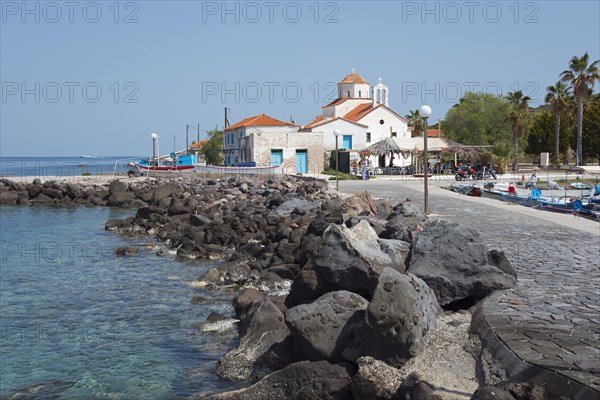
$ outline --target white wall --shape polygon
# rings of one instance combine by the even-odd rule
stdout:
[[[335,137],[333,133],[334,129],[339,129],[341,133],[338,139],[338,145],[341,149],[343,141],[342,135],[352,135],[353,137],[352,141],[353,149],[363,150],[366,146],[366,128],[349,122],[344,120],[333,120],[335,121],[316,127],[311,131],[316,132],[321,132],[323,135],[324,148],[329,151],[335,149]]]
[[[354,98],[370,98],[370,87],[368,83],[361,84],[349,83],[338,83],[338,97],[341,93],[341,98],[351,97]],[[348,96],[348,91],[350,92],[350,96]],[[360,91],[360,96],[358,95]]]
[[[390,132],[397,132],[397,138],[410,137],[407,123],[384,107],[379,107],[366,115],[361,119],[356,122],[358,122],[369,127],[367,131],[371,133],[371,144],[379,141],[385,138],[391,137]],[[384,124],[380,124],[380,120],[384,120]]]

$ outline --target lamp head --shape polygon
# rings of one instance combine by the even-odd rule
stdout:
[[[159,136],[155,133],[152,133],[151,136],[152,139],[157,139],[158,137]]]
[[[333,132],[333,133],[335,137],[339,137],[341,133],[340,130],[336,129]]]
[[[431,116],[432,110],[430,106],[426,105],[422,105],[419,109],[419,116],[422,118],[427,118]]]

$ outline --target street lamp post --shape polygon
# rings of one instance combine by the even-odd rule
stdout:
[[[424,124],[424,145],[423,143],[424,160],[424,211],[426,215],[429,214],[428,199],[428,165],[429,167],[428,158],[427,135],[427,122],[428,118],[431,114],[432,110],[428,105],[422,105],[419,110],[419,115],[422,119]]]
[[[338,143],[338,139],[340,135],[340,131],[336,128],[333,132],[333,133],[335,137],[335,142],[336,162],[336,190],[340,191],[339,190],[339,162]]]
[[[156,155],[156,141],[158,137],[159,136],[155,133],[152,133],[151,136],[153,143],[153,153],[152,164],[155,165],[157,164]]]

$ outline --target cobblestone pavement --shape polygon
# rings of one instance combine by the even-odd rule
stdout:
[[[434,218],[460,222],[474,227],[488,243],[489,247],[504,250],[518,273],[518,286],[514,289],[497,293],[486,300],[484,310],[486,321],[503,342],[523,361],[552,370],[595,390],[600,390],[600,223],[577,219],[569,215],[560,215],[515,205],[511,206],[493,199],[474,199],[434,187],[430,191],[430,212]],[[366,190],[376,197],[388,198],[397,201],[408,197],[422,204],[422,184],[417,183],[340,181],[340,190],[349,194]]]

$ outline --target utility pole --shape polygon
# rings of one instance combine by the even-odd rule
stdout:
[[[200,123],[198,123],[197,128],[197,141],[200,142]]]
[[[189,128],[188,124],[186,124],[186,154],[189,154],[189,140],[188,136]]]

